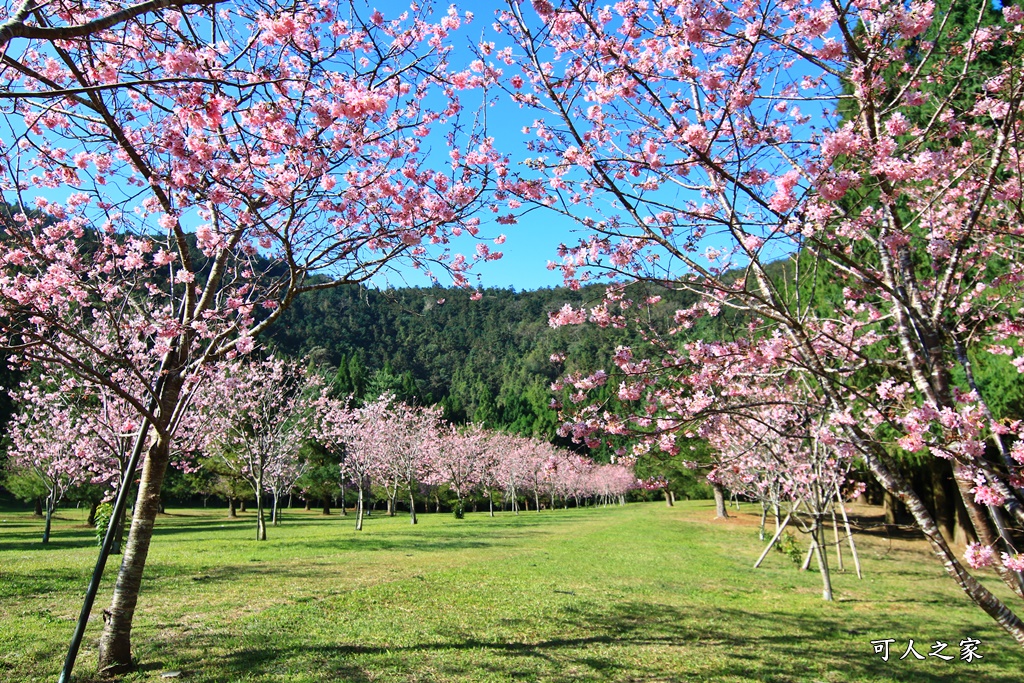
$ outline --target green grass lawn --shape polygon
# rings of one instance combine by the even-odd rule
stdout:
[[[180,671],[178,680],[196,682],[545,681],[667,682],[672,681],[985,681],[1019,683],[1024,669],[1024,653],[957,590],[920,543],[863,537],[859,543],[866,576],[861,581],[850,571],[833,575],[837,602],[824,604],[817,572],[801,573],[789,558],[774,552],[759,570],[750,568],[760,551],[751,505],[735,520],[713,521],[709,502],[690,502],[668,508],[659,504],[489,516],[422,515],[414,528],[405,517],[372,516],[361,533],[353,530],[353,519],[288,510],[283,526],[269,529],[266,543],[255,542],[252,514],[230,521],[223,510],[172,510],[158,522],[132,639],[141,668],[124,681],[160,680],[161,672]],[[26,513],[0,510],[0,681],[55,681],[96,553],[94,534],[78,510],[59,511],[50,547],[39,545],[42,522]],[[96,644],[117,561],[111,562],[76,671],[78,681],[92,680]],[[922,655],[938,640],[951,644],[944,654],[959,655],[959,642],[968,636],[981,640],[979,661],[899,660],[911,637]],[[896,638],[888,663],[881,661],[868,641]],[[1006,599],[997,580],[987,584]]]

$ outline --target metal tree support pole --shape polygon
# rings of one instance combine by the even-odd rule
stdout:
[[[123,481],[116,497],[111,517],[112,523],[108,526],[84,601],[58,683],[71,683],[71,676],[104,570],[117,533],[117,521],[124,514],[132,481],[151,425],[148,419],[144,417],[130,457],[125,469]],[[156,401],[152,400],[151,409],[155,408]],[[157,391],[163,382],[159,381]]]

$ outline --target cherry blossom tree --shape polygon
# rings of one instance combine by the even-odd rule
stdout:
[[[503,493],[507,501],[511,503],[512,510],[517,516],[519,513],[519,493],[525,487],[532,469],[533,446],[529,439],[520,436],[507,434],[498,434],[493,443],[497,456],[494,471],[494,480],[496,485]]]
[[[581,507],[583,499],[592,494],[589,485],[591,474],[597,465],[590,459],[577,454],[567,454],[559,464],[558,468],[555,488],[558,495],[562,496],[563,500],[567,502],[571,497],[577,507]]]
[[[947,573],[975,603],[1024,645],[1024,622],[980,583],[950,546],[918,492],[898,472],[893,453],[913,451],[949,464],[979,543],[966,558],[973,567],[990,557],[1013,592],[1023,594],[1017,552],[1007,526],[1023,524],[1021,424],[1001,420],[974,374],[974,360],[1007,358],[1007,371],[1024,368],[1018,310],[1021,305],[1021,100],[1024,84],[1015,71],[1024,41],[1024,10],[1012,4],[993,14],[987,2],[959,3],[958,22],[930,1],[833,3],[814,0],[600,4],[538,0],[529,4],[509,2],[497,25],[513,47],[494,55],[509,97],[537,114],[529,127],[531,192],[517,196],[577,220],[590,236],[562,248],[560,265],[571,287],[611,274],[620,278],[601,303],[553,312],[552,324],[630,325],[659,304],[659,286],[691,291],[694,303],[671,313],[669,326],[648,328],[646,344],[621,350],[613,371],[567,377],[577,408],[565,430],[583,441],[609,434],[636,434],[645,447],[673,454],[701,422],[723,412],[750,410],[749,391],[767,375],[783,375],[812,387],[827,410],[826,426],[837,447],[853,449],[880,485],[905,504]],[[738,342],[692,341],[704,318],[727,315],[744,329]],[[594,388],[611,381],[621,386],[614,400],[597,400]]]
[[[47,485],[49,505],[45,537],[49,537],[49,521],[53,508],[73,488],[87,485],[95,489],[100,500],[113,498],[125,482],[127,464],[132,446],[139,431],[139,417],[130,404],[107,387],[83,382],[60,365],[49,364],[13,394],[22,411],[12,432],[13,466],[32,473]],[[178,445],[188,450],[189,439],[182,439]],[[134,382],[133,391],[140,391],[141,385]],[[192,433],[188,427],[182,433]]]
[[[45,522],[42,543],[49,543],[53,512],[71,489],[78,485],[89,483],[108,484],[112,478],[115,483],[120,471],[115,460],[107,454],[91,452],[94,443],[89,439],[88,428],[73,402],[67,400],[63,387],[35,384],[23,388],[19,397],[22,409],[10,425],[9,467],[16,473],[20,472],[36,478],[42,485],[46,493],[45,508]]]
[[[597,465],[590,473],[588,487],[591,493],[604,505],[615,504],[624,505],[626,495],[629,491],[638,487],[637,479],[630,466],[622,464],[613,464]]]
[[[486,446],[480,454],[479,477],[479,488],[486,493],[488,504],[488,512],[490,517],[494,517],[494,491],[501,488],[501,480],[502,472],[500,464],[502,455],[505,451],[504,434],[499,432],[488,432]]]
[[[837,503],[841,506],[840,492],[856,452],[846,444],[838,444],[830,431],[823,426],[823,416],[814,394],[791,387],[781,390],[767,381],[749,391],[748,398],[758,395],[759,399],[746,413],[739,410],[727,413],[702,425],[701,434],[711,443],[718,456],[709,477],[732,491],[762,502],[761,536],[763,540],[765,516],[769,505],[775,511],[776,533],[755,566],[757,567],[790,521],[795,520],[811,538],[805,569],[812,556],[816,558],[823,584],[823,599],[832,600],[833,594],[825,540],[827,517],[832,519],[837,557],[841,563],[841,546],[835,510]],[[779,521],[780,509],[784,502],[791,506],[785,522]],[[802,506],[810,519],[806,525],[799,511]],[[852,552],[856,553],[852,537],[848,537]]]
[[[207,428],[205,447],[207,454],[244,479],[252,489],[256,502],[256,541],[266,541],[266,527],[263,500],[267,491],[273,494],[273,516],[276,521],[278,501],[283,486],[290,486],[301,472],[299,451],[310,432],[312,414],[306,407],[312,393],[318,391],[319,378],[311,374],[304,376],[297,366],[279,359],[269,358],[262,361],[236,361],[217,369],[216,374],[207,384],[207,391],[199,400]]]
[[[364,428],[365,423],[372,421],[379,408],[379,402],[370,403],[358,410],[351,408],[350,401],[343,401],[325,394],[318,400],[312,435],[317,442],[340,461],[340,477],[355,484],[357,489],[356,518],[356,531],[362,531],[365,503],[365,492],[369,479],[369,457],[375,446],[371,441],[376,431]]]
[[[11,9],[0,27],[5,133],[0,136],[0,187],[12,211],[2,225],[5,248],[0,256],[0,330],[16,361],[62,363],[85,381],[108,387],[131,404],[141,419],[137,450],[150,433],[132,525],[99,648],[99,669],[112,673],[132,667],[130,633],[164,476],[191,384],[204,365],[251,351],[256,337],[305,291],[381,276],[398,261],[427,270],[436,263],[463,286],[472,261],[501,257],[483,245],[471,259],[450,252],[449,239],[464,232],[477,235],[483,186],[503,172],[503,162],[460,103],[460,94],[483,83],[480,72],[448,67],[449,35],[469,18],[453,10],[436,22],[417,7],[392,20],[375,11],[364,17],[353,7],[290,2],[226,3],[154,1],[122,6],[101,2],[27,2]],[[102,343],[87,339],[83,332],[96,325],[106,326]],[[136,396],[117,377],[130,375],[145,388]],[[451,152],[443,165],[432,154],[434,143]],[[69,679],[77,644],[61,677]],[[68,350],[88,347],[88,357]]]
[[[394,395],[386,394],[377,401],[384,409],[383,415],[378,414],[362,423],[365,429],[373,430],[374,449],[368,456],[370,460],[369,476],[385,489],[389,498],[389,514],[393,515],[395,511],[395,502],[400,489],[404,488],[408,495],[411,524],[417,524],[415,497],[420,480],[430,476],[428,468],[430,448],[436,440],[436,431],[441,413],[441,409],[412,406],[395,400]]]
[[[265,485],[272,497],[271,522],[273,526],[279,526],[281,519],[281,499],[294,488],[297,482],[307,470],[307,462],[297,457],[281,459],[273,462],[268,466],[265,477]]]
[[[447,485],[456,495],[459,508],[463,508],[465,499],[484,481],[484,470],[487,465],[491,442],[490,435],[482,426],[474,424],[460,430],[456,426],[446,423],[440,425],[432,442],[428,445],[427,452],[428,462],[427,467],[428,479],[424,482],[435,485]]]

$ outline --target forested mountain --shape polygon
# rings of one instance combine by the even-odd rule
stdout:
[[[387,388],[407,399],[444,405],[446,416],[453,421],[475,421],[525,434],[553,437],[558,422],[551,407],[550,385],[565,369],[592,368],[607,360],[617,345],[631,342],[625,330],[589,326],[554,329],[548,325],[548,314],[571,302],[573,306],[600,301],[604,287],[590,287],[576,292],[562,288],[518,292],[508,289],[484,289],[480,300],[471,300],[471,292],[439,288],[405,288],[382,291],[353,286],[312,293],[299,298],[272,332],[271,343],[287,355],[339,368],[338,381],[342,388],[359,396],[378,394]],[[568,368],[551,360],[554,353],[566,353]]]

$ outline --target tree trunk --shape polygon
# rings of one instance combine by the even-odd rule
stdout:
[[[92,502],[90,505],[90,507],[86,523],[88,526],[95,527],[96,523],[96,512],[98,507],[98,503]]]
[[[833,595],[827,556],[823,542],[825,534],[824,529],[819,516],[815,516],[812,529],[812,534],[816,548],[816,556],[823,584],[823,600],[828,601],[833,601]]]
[[[413,491],[413,487],[410,483],[409,490],[410,516],[412,526],[418,523],[416,512],[415,501]]]
[[[245,498],[240,498],[238,506],[238,512],[242,513],[247,512],[247,504]]]
[[[272,515],[271,513],[272,526],[278,526],[280,521],[279,518],[279,495],[276,489],[273,493],[272,504]]]
[[[362,531],[364,512],[364,489],[361,483],[358,487],[356,518],[356,531]]]
[[[939,458],[930,458],[928,472],[931,496],[936,522],[948,542],[953,542],[955,538],[956,507],[947,492],[946,483],[952,476],[950,465],[946,460]]]
[[[235,498],[228,496],[228,518],[237,518],[236,506],[236,502]]]
[[[308,498],[304,498],[304,510],[306,511],[310,511],[311,509],[311,502]]]
[[[42,544],[48,544],[50,539],[52,516],[54,508],[53,499],[53,494],[47,497],[45,512],[45,517],[44,532],[42,538]]]
[[[494,511],[493,498],[493,492],[489,490],[488,492],[489,510],[489,516],[493,518],[495,515]]]
[[[347,502],[346,498],[347,494],[347,489],[346,485],[344,481],[342,481],[341,486],[340,513],[341,516],[347,516]]]
[[[899,504],[897,499],[890,491],[885,491],[883,495],[883,505],[885,524],[891,526],[897,525],[898,521],[898,508]]]
[[[169,444],[164,436],[157,436],[144,461],[130,530],[110,607],[104,611],[105,625],[99,643],[99,671],[104,674],[114,674],[126,672],[133,668],[131,653],[131,628],[146,560],[160,503],[160,492],[169,459]]]
[[[716,512],[716,518],[728,518],[729,516],[725,504],[724,491],[721,485],[717,483],[712,483]]]
[[[663,489],[665,500],[667,507],[673,507],[673,502],[670,493],[669,489]]]
[[[261,501],[257,499],[257,526],[256,541],[266,541],[266,526],[264,514],[264,508]]]
[[[322,502],[322,514],[328,517],[331,513],[331,508],[329,499],[326,497],[324,497],[321,502]]]
[[[37,517],[42,517],[44,513],[42,499],[38,498],[34,498],[34,510],[33,515]]]
[[[536,488],[534,491],[535,504],[535,508],[538,513],[540,511],[539,494],[538,490]]]

